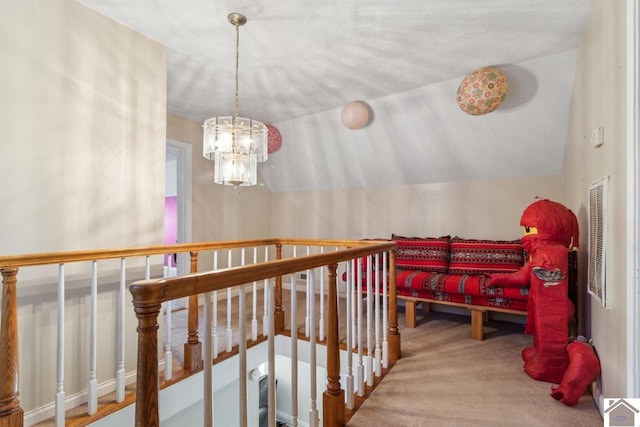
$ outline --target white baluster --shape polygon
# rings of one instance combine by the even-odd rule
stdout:
[[[353,367],[353,355],[348,346],[351,341],[351,337],[353,334],[353,330],[350,326],[353,315],[352,304],[353,294],[352,296],[353,288],[353,275],[352,261],[348,260],[346,263],[346,275],[347,279],[346,288],[346,319],[345,321],[347,326],[346,331],[347,353],[346,397],[346,407],[350,410],[354,408],[354,390]]]
[[[275,427],[276,419],[276,407],[275,362],[275,342],[274,313],[275,309],[274,294],[274,286],[269,283],[265,290],[267,294],[265,298],[268,300],[267,311],[267,329],[268,342],[267,346],[268,358],[267,370],[268,380],[268,427]]]
[[[361,276],[358,272],[358,261],[354,259],[350,260],[352,264],[352,290],[353,294],[351,300],[351,311],[352,315],[351,317],[352,341],[351,345],[352,349],[357,349],[357,284],[357,280],[360,280]],[[353,268],[355,264],[355,268]]]
[[[116,377],[116,402],[122,402],[125,397],[125,329],[125,299],[126,283],[125,258],[121,258],[120,273],[120,280],[118,298],[118,302],[117,317],[118,321],[117,328],[117,349],[118,355]]]
[[[326,333],[325,328],[324,305],[324,292],[325,294],[324,285],[325,268],[323,265],[320,269],[320,289],[319,293],[320,303],[319,314],[320,312],[319,327],[319,340],[324,342]],[[324,253],[324,247],[320,247],[320,254]],[[349,329],[348,326],[349,324],[347,319],[347,330]],[[347,338],[347,344],[349,341]]]
[[[203,321],[205,325],[204,338],[204,350],[203,373],[204,377],[203,404],[203,412],[204,426],[209,427],[213,427],[213,399],[212,376],[212,362],[211,323],[211,293],[204,293]]]
[[[164,333],[163,337],[164,343],[164,380],[169,381],[173,376],[173,353],[171,349],[171,301],[166,301],[161,304],[164,312]],[[147,256],[147,269],[146,278],[151,277],[151,266],[149,260],[149,256]],[[173,256],[169,254],[169,266],[173,266]]]
[[[380,260],[379,253],[375,253],[374,273],[375,271],[374,280],[375,292],[372,293],[375,295],[375,346],[374,369],[375,375],[379,377],[382,375],[381,364],[381,346],[380,313],[380,288],[382,284],[380,273],[380,266],[379,264]]]
[[[218,357],[218,337],[217,333],[218,319],[218,308],[217,310],[218,302],[218,292],[213,290],[213,296],[212,329],[212,358],[215,359]],[[218,270],[218,250],[214,251],[213,270],[216,271]]]
[[[246,289],[242,286],[239,287],[238,309],[239,315],[239,344],[238,348],[239,394],[239,425],[242,427],[247,427],[247,356],[246,352],[247,348],[246,341],[246,318],[245,297]],[[243,256],[244,254],[244,247],[243,249]]]
[[[145,258],[145,280],[149,280],[151,275],[150,274],[151,270],[150,261],[150,257],[148,254]]]
[[[298,366],[297,345],[298,341],[297,336],[297,293],[295,283],[295,274],[291,274],[291,317],[290,321],[291,325],[291,413],[293,425],[295,427],[299,424],[297,418],[298,414]]]
[[[56,427],[63,427],[65,424],[65,402],[64,379],[64,354],[65,336],[64,332],[65,310],[65,285],[64,264],[59,264],[58,287],[57,314],[57,360],[56,383],[55,416],[55,423]]]
[[[371,255],[367,255],[367,275],[366,282],[367,280],[366,308],[367,312],[366,317],[366,331],[367,353],[365,360],[366,381],[368,386],[373,386],[373,367],[374,347],[374,343],[372,335],[373,328],[372,327],[372,314],[373,310],[372,303],[374,296],[374,292],[372,282],[372,259]]]
[[[267,302],[268,293],[269,279],[265,279],[263,285],[263,306],[264,304],[263,311],[263,335],[267,337],[269,332],[268,329],[268,300]],[[268,260],[269,247],[265,245],[264,261],[267,262]]]
[[[165,325],[164,327],[165,331],[164,336],[164,359],[165,363],[164,372],[164,378],[167,382],[172,379],[172,366],[173,362],[171,341],[172,319],[172,305],[171,301],[167,301],[163,303],[165,315]]]
[[[362,301],[363,297],[362,292],[362,258],[358,258],[357,265],[357,270],[356,274],[357,278],[355,285],[357,289],[357,353],[358,355],[356,369],[356,387],[358,396],[364,396],[364,377],[363,354],[363,312]]]
[[[315,287],[313,271],[310,269],[309,281],[310,279],[310,285],[309,304],[311,308],[309,318],[311,327],[310,330],[309,340],[310,346],[310,394],[309,427],[318,427],[319,421],[316,399],[317,399],[316,382],[317,365],[316,358],[316,339],[315,316]]]
[[[258,333],[257,308],[257,281],[254,281],[253,284],[252,307],[252,321],[251,325],[252,337],[252,341],[256,341]],[[256,264],[257,262],[257,247],[254,247],[253,254],[253,263]]]
[[[97,261],[93,260],[92,263],[91,284],[90,297],[90,321],[89,366],[88,402],[88,414],[92,415],[97,412],[98,400],[97,377],[96,373],[97,365]]]
[[[310,334],[310,318],[309,314],[310,310],[310,281],[310,277],[311,271],[307,269],[306,274],[307,278],[305,284],[306,289],[305,302],[305,337],[309,338]],[[307,246],[306,251],[306,255],[309,256],[310,254],[310,246]]]
[[[231,353],[232,347],[232,341],[233,339],[231,321],[232,323],[232,316],[231,312],[232,308],[232,292],[231,288],[227,288],[227,316],[226,339],[226,351]],[[232,263],[232,253],[230,248],[228,254],[228,267],[231,267]]]
[[[382,367],[386,369],[388,366],[388,298],[387,291],[388,287],[387,258],[388,254],[385,250],[383,253],[382,278],[383,282],[382,287],[382,298],[383,306],[382,310],[383,316],[382,332],[383,336],[382,353]]]

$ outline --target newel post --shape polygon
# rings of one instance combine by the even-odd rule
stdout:
[[[184,369],[187,371],[194,371],[202,368],[203,364],[202,355],[202,344],[199,340],[198,336],[199,318],[198,295],[189,296],[188,313],[188,334],[187,343],[184,344]],[[197,273],[198,268],[197,265],[198,252],[193,250],[190,254],[190,273]]]
[[[274,331],[276,335],[284,330],[285,320],[285,314],[282,305],[282,276],[277,276],[275,279],[275,289],[274,293],[275,299],[274,322]],[[278,243],[276,245],[276,259],[278,260],[282,259],[282,244]]]
[[[2,275],[2,300],[0,330],[0,427],[23,427],[23,410],[18,399],[19,393],[18,389],[19,377],[17,305],[17,276],[18,268],[4,268],[0,271]]]
[[[393,363],[399,359],[401,355],[401,343],[400,334],[398,328],[398,308],[397,295],[396,280],[395,257],[396,250],[394,247],[389,253],[389,309],[388,329],[389,355],[389,361]]]
[[[158,317],[161,307],[161,303],[158,297],[159,293],[152,286],[140,284],[133,284],[130,288],[133,298],[134,311],[138,320],[138,345],[135,422],[135,427],[159,427],[159,386],[157,334],[158,328]]]
[[[337,264],[330,264],[328,267],[328,285],[327,308],[327,359],[326,363],[327,369],[327,388],[323,394],[323,425],[329,427],[341,427],[345,425],[345,408],[344,391],[340,387],[340,357],[337,291],[337,283],[336,278]]]

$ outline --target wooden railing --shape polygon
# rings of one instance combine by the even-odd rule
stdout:
[[[2,288],[0,340],[3,344],[0,355],[0,426],[23,426],[23,411],[19,403],[18,330],[18,313],[17,296],[19,268],[43,265],[60,265],[62,281],[58,297],[59,306],[58,323],[64,323],[64,265],[83,261],[95,264],[97,260],[120,259],[124,268],[124,260],[131,257],[146,257],[148,264],[149,256],[188,252],[190,256],[190,275],[175,278],[138,281],[130,287],[139,324],[138,357],[137,412],[137,425],[158,425],[158,366],[157,343],[158,316],[162,303],[178,298],[189,297],[188,333],[184,351],[185,369],[193,371],[202,368],[202,344],[198,339],[198,295],[261,280],[274,279],[273,313],[271,325],[275,334],[284,330],[285,314],[282,304],[282,276],[318,267],[325,266],[328,272],[327,323],[326,331],[328,388],[324,395],[324,425],[344,425],[344,391],[340,390],[339,342],[338,331],[336,270],[338,263],[351,259],[389,251],[388,358],[393,362],[400,356],[400,337],[398,331],[393,262],[395,246],[392,242],[333,240],[263,239],[259,240],[216,242],[93,251],[83,251],[0,257],[0,270],[2,274]],[[198,256],[201,252],[270,245],[275,248],[275,259],[254,264],[198,274]],[[336,250],[326,253],[282,259],[282,245],[334,246]],[[56,425],[64,425],[64,389],[56,397]],[[62,355],[64,347],[64,335],[62,331]],[[121,285],[124,290],[124,272]],[[124,299],[118,303],[124,305]]]

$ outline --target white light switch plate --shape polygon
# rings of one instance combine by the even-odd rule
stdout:
[[[597,148],[603,145],[604,143],[604,128],[602,127],[597,127],[593,129],[591,139],[591,144],[593,148]]]

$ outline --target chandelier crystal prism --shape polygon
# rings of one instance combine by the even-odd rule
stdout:
[[[238,95],[239,80],[238,76],[239,62],[239,27],[248,22],[244,15],[237,13],[230,13],[228,17],[229,22],[236,27],[235,86],[235,103],[233,116],[226,116],[214,117],[206,120],[203,125],[203,156],[208,159],[214,161],[214,182],[220,184],[237,186],[251,186],[257,184],[257,164],[266,161],[268,157],[268,129],[263,123],[249,118],[238,117]]]

